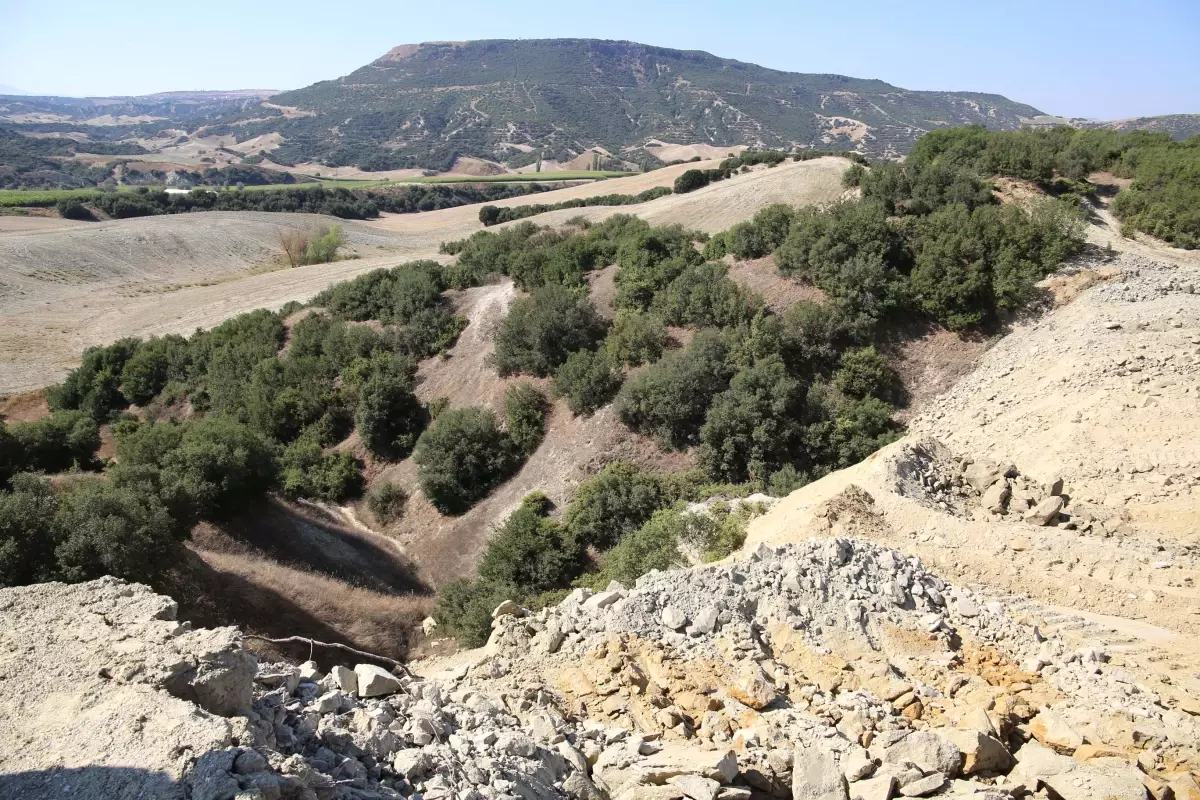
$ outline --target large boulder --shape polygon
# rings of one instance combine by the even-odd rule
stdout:
[[[357,692],[360,697],[373,697],[393,694],[400,691],[402,687],[400,680],[388,671],[375,665],[359,664],[354,669],[357,685]]]
[[[792,792],[793,800],[849,800],[849,791],[846,779],[839,768],[837,760],[832,751],[815,746],[797,748],[794,754],[793,765]]]
[[[883,761],[888,764],[913,763],[925,773],[939,772],[948,777],[953,777],[959,774],[963,761],[963,752],[951,742],[931,731],[917,731],[888,746],[883,753]]]
[[[229,748],[235,737],[252,739],[244,718],[226,716],[250,709],[256,660],[242,648],[240,634],[231,628],[193,630],[176,619],[177,604],[147,587],[108,577],[81,584],[50,583],[0,590],[0,749],[0,798],[89,798],[138,797],[147,800],[201,796],[201,788],[238,789],[231,773],[237,751]]]
[[[951,743],[961,751],[964,759],[962,769],[963,775],[972,775],[978,773],[1006,773],[1012,766],[1014,762],[1011,755],[1001,742],[992,736],[976,730],[938,729],[937,734]]]
[[[1147,792],[1137,770],[1128,765],[1085,763],[1071,757],[1058,754],[1036,742],[1028,742],[1016,754],[1018,764],[1009,777],[1033,790],[1040,784],[1062,800],[1146,800]]]

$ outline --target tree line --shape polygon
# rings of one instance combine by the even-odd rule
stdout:
[[[84,220],[95,219],[94,209],[116,219],[166,214],[174,214],[204,211],[255,211],[321,214],[346,219],[369,219],[378,217],[380,213],[414,213],[534,194],[547,190],[542,184],[423,185],[415,184],[396,189],[372,190],[314,185],[245,191],[236,190],[214,191],[198,189],[183,193],[140,187],[133,192],[99,192],[89,198],[72,198],[60,200],[57,205],[60,216]]]
[[[479,212],[479,221],[487,227],[549,212],[559,210],[592,206],[616,206],[640,204],[671,194],[673,190],[669,187],[654,187],[634,195],[613,194],[568,200],[550,204],[536,204],[511,207],[499,207],[492,205],[484,205]]]

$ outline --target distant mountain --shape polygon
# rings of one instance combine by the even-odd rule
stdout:
[[[264,100],[277,93],[272,90],[231,90],[227,91],[188,91],[166,92],[141,96],[123,96],[78,98],[58,96],[38,96],[0,92],[0,119],[28,123],[65,122],[85,122],[97,117],[105,117],[106,124],[111,124],[110,118],[175,121],[198,117],[214,117],[235,114],[246,108],[256,107]]]
[[[134,158],[128,170],[196,169],[311,164],[331,167],[356,166],[369,171],[414,168],[448,171],[460,156],[477,157],[518,169],[542,159],[566,163],[594,148],[607,152],[603,167],[658,166],[663,143],[713,146],[705,152],[721,154],[728,147],[851,149],[878,158],[906,154],[921,133],[947,127],[977,124],[1000,130],[1053,124],[1165,131],[1180,139],[1200,132],[1200,115],[1178,115],[1107,122],[1054,117],[999,95],[965,92],[909,91],[878,80],[827,74],[788,73],[712,55],[625,42],[584,39],[435,42],[399,46],[347,76],[280,93],[269,90],[167,92],[137,97],[74,98],[0,95],[0,126],[17,135],[88,143],[85,151],[73,144],[6,140],[8,150],[26,159],[0,158],[0,167],[15,167],[7,185],[24,185],[31,170],[47,172],[37,185],[57,179],[44,160],[85,162],[89,171],[71,168],[72,181],[100,182],[116,167],[98,163],[97,155],[123,157],[153,154],[143,169]]]
[[[15,87],[4,84],[0,84],[0,95],[23,95],[27,93]]]
[[[1043,126],[1068,125],[1081,128],[1108,129],[1120,131],[1141,130],[1170,134],[1175,140],[1183,140],[1200,134],[1200,114],[1175,114],[1149,117],[1140,117],[1109,121],[1100,121],[1082,118],[1070,118],[1046,115],[1022,120],[1023,124],[1030,126]]]
[[[1042,112],[998,95],[964,92],[907,91],[881,81],[835,75],[782,72],[697,51],[683,51],[619,41],[552,39],[439,42],[400,46],[347,76],[276,95],[271,103],[313,114],[272,125],[247,125],[250,135],[277,129],[288,140],[276,153],[282,159],[393,166],[439,166],[455,153],[499,160],[531,160],[530,147],[561,160],[599,145],[613,153],[657,139],[670,142],[771,147],[823,147],[892,156],[906,152],[921,133],[936,128],[977,123],[998,129],[1016,129],[1020,120]]]

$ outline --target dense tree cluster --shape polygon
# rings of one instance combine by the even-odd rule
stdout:
[[[215,191],[199,187],[188,192],[168,192],[161,188],[139,186],[133,191],[96,191],[81,197],[63,198],[56,203],[61,215],[75,219],[94,219],[95,215],[88,206],[116,219],[157,215],[209,211],[254,211],[320,214],[347,219],[368,219],[378,217],[380,213],[414,213],[534,194],[549,188],[540,184],[419,184],[383,189],[351,189],[315,184],[281,188]]]
[[[356,429],[364,446],[375,458],[398,459],[411,452],[429,423],[430,411],[412,394],[417,361],[453,343],[464,323],[447,312],[441,293],[444,283],[435,263],[417,262],[334,286],[317,299],[318,307],[300,312],[294,303],[279,313],[256,310],[194,335],[122,340],[85,351],[80,366],[46,394],[53,415],[33,423],[0,424],[0,582],[9,583],[52,577],[74,580],[108,572],[147,581],[174,563],[170,555],[195,521],[237,516],[272,490],[289,497],[338,502],[358,496],[364,488],[363,464],[353,452],[334,448]],[[118,459],[99,475],[50,484],[29,475],[98,470],[99,425],[112,423]],[[525,394],[513,402],[523,448],[535,446],[544,410]],[[403,499],[381,490],[370,505],[380,519],[393,519],[403,509]],[[505,435],[504,465],[520,462],[523,453]]]
[[[633,195],[613,194],[568,200],[550,204],[538,204],[504,207],[485,205],[479,210],[479,221],[486,226],[490,226],[558,210],[595,206],[617,206],[641,204],[671,194],[672,190],[668,187],[655,187]]]

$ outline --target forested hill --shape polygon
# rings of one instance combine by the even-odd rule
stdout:
[[[277,95],[271,102],[317,115],[281,121],[286,142],[277,155],[298,161],[312,158],[389,167],[412,158],[435,161],[454,152],[508,162],[534,159],[529,147],[561,161],[598,144],[613,153],[657,139],[671,142],[782,147],[797,145],[856,150],[879,156],[905,153],[922,132],[943,127],[981,123],[995,129],[1015,129],[1040,111],[998,95],[961,92],[908,91],[879,81],[837,75],[786,73],[697,51],[683,51],[625,42],[579,39],[501,40],[403,45],[345,77]],[[654,150],[625,153],[635,161]]]

